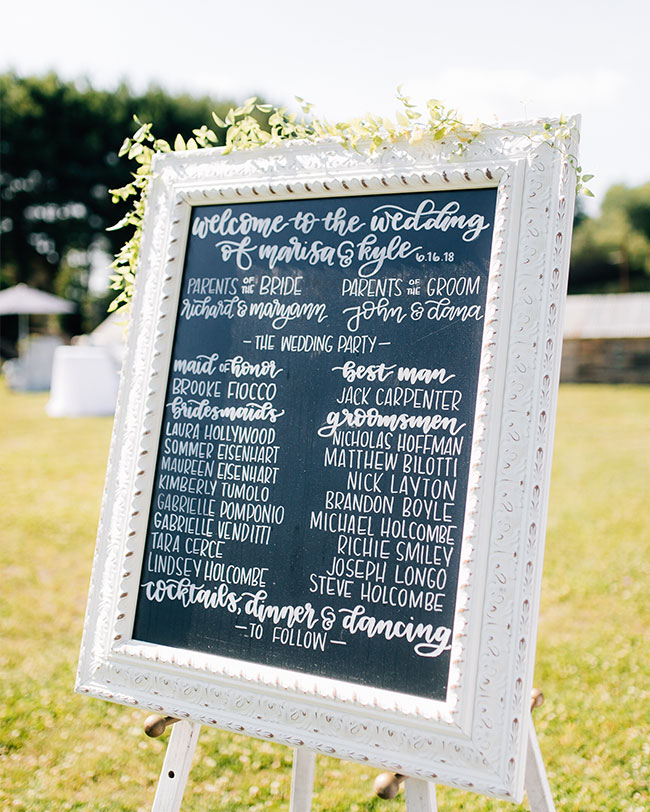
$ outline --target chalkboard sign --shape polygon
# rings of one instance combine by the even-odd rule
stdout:
[[[495,188],[194,207],[192,214],[160,440],[134,634],[135,639],[267,664],[442,700],[446,694],[496,198]]]
[[[79,692],[382,767],[512,800],[523,794],[528,694],[531,688],[573,194],[572,169],[559,150],[533,139],[529,124],[486,132],[459,157],[443,142],[397,143],[372,155],[327,144],[292,144],[227,156],[217,149],[157,156],[154,162],[79,669]]]

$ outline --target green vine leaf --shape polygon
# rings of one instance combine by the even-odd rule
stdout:
[[[373,154],[384,146],[403,140],[413,144],[427,137],[437,142],[447,140],[453,145],[452,155],[461,156],[472,142],[480,138],[487,125],[477,119],[471,124],[464,123],[456,109],[448,108],[437,98],[426,101],[426,116],[421,113],[399,85],[397,89],[397,97],[402,109],[396,112],[396,123],[388,118],[367,113],[362,117],[334,123],[310,115],[314,106],[300,97],[295,97],[301,109],[301,118],[283,108],[258,103],[255,97],[248,98],[239,106],[229,110],[224,120],[213,111],[212,118],[219,129],[225,131],[225,145],[220,152],[225,155],[233,151],[280,145],[283,141],[300,139],[315,142],[331,139],[348,149]],[[215,146],[220,141],[215,131],[204,125],[194,130],[187,140],[179,133],[171,146],[166,140],[153,138],[152,123],[142,122],[134,115],[137,128],[132,136],[124,139],[118,154],[137,163],[132,182],[120,188],[109,190],[114,203],[133,198],[131,210],[110,231],[132,226],[133,232],[115,257],[110,287],[118,293],[109,307],[109,313],[128,305],[132,297],[140,246],[145,204],[151,173],[151,162],[155,154],[176,151],[191,151]],[[562,116],[556,124],[547,121],[540,124],[540,129],[528,136],[533,142],[547,143],[562,154],[576,174],[576,192],[591,197],[595,196],[586,185],[594,176],[583,172],[575,157],[567,150],[576,135],[574,126]],[[256,111],[266,118],[265,127],[255,116]]]

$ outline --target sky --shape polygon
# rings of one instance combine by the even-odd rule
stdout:
[[[291,105],[297,95],[315,104],[315,114],[332,119],[372,114],[393,115],[399,106],[395,97],[398,84],[419,103],[434,97],[459,110],[467,122],[479,118],[488,123],[582,114],[581,163],[585,172],[596,175],[590,186],[597,200],[584,200],[587,212],[595,215],[606,189],[615,182],[635,186],[650,180],[650,158],[643,141],[650,128],[650,66],[649,51],[650,5],[644,0],[564,0],[484,2],[477,0],[344,1],[246,0],[226,4],[217,0],[170,0],[115,2],[68,0],[26,0],[5,4],[1,17],[0,70],[26,75],[54,70],[65,79],[88,79],[94,86],[110,89],[123,79],[136,91],[154,83],[171,92],[186,92],[239,101],[253,94],[279,105]]]

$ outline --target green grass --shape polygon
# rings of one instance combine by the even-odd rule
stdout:
[[[650,807],[650,420],[650,388],[569,386],[561,389],[535,681],[547,698],[534,717],[558,812],[646,812]],[[150,810],[166,741],[146,739],[141,729],[146,713],[75,695],[73,687],[112,421],[48,419],[44,411],[46,396],[9,393],[0,389],[0,573],[0,809],[32,812],[67,810],[118,812]],[[288,748],[203,728],[182,809],[190,811],[288,810],[292,752]],[[372,796],[375,770],[319,756],[313,809],[337,812],[405,809],[403,796],[384,803]],[[437,798],[441,810],[523,810],[527,808],[440,787]]]

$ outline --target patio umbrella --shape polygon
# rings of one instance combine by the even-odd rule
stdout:
[[[26,337],[28,330],[28,316],[36,314],[59,314],[70,313],[75,310],[75,304],[63,298],[30,287],[23,282],[13,287],[0,291],[0,315],[19,315],[19,332],[20,338]]]

